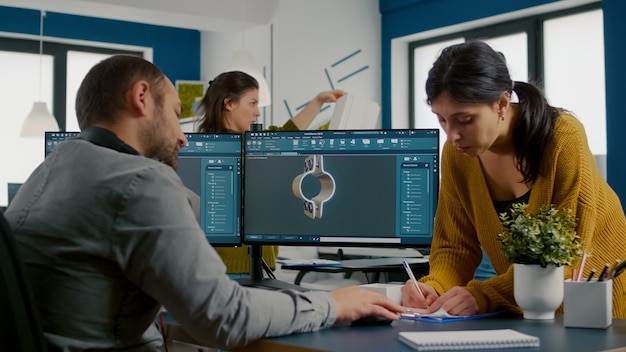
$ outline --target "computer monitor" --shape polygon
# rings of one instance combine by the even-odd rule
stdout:
[[[66,139],[78,136],[80,132],[52,132],[46,131],[44,134],[44,156],[47,157],[54,149],[58,144],[62,142]]]
[[[187,189],[198,197],[199,216],[199,223],[208,241],[214,246],[222,246],[231,247],[240,246],[242,242],[241,231],[241,163],[242,135],[237,133],[186,133],[186,137],[189,143],[179,151],[179,162],[177,172]],[[49,154],[57,145],[66,139],[77,136],[80,132],[45,132],[45,157]]]
[[[405,129],[401,130],[272,131],[244,133],[244,243],[264,245],[291,245],[381,247],[429,247],[432,240],[439,185],[439,129]]]
[[[22,183],[13,183],[9,182],[8,184],[7,182],[7,190],[8,200],[7,204],[10,204],[20,187],[21,187]]]
[[[241,245],[241,167],[242,134],[237,133],[185,133],[189,144],[182,148],[179,153],[178,173],[187,188],[199,196],[200,218],[200,225],[211,245],[232,247]]]

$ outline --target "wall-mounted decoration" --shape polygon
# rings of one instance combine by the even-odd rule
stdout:
[[[196,111],[196,106],[205,93],[207,86],[203,81],[195,81],[177,80],[175,84],[180,100],[181,100],[183,109],[180,118],[186,118],[194,116]]]
[[[332,90],[336,89],[340,89],[339,84],[344,81],[370,68],[369,65],[355,67],[351,59],[362,52],[361,48],[357,50],[346,55],[334,62],[323,68],[324,73],[329,84],[329,88]],[[295,115],[292,111],[290,106],[286,100],[283,100],[289,117],[292,118],[309,103],[309,100],[295,107]],[[321,108],[320,113],[331,107],[331,104],[326,104]]]

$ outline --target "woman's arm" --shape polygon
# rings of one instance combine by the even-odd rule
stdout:
[[[322,108],[323,104],[327,103],[336,102],[340,98],[345,95],[345,92],[335,89],[336,90],[324,91],[317,94],[297,115],[292,118],[292,122],[301,130],[306,130],[310,125]]]

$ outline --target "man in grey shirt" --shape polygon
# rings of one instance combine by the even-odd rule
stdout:
[[[58,145],[22,186],[5,215],[16,236],[43,320],[45,336],[51,350],[73,351],[90,350],[160,351],[163,340],[154,322],[162,304],[192,337],[209,346],[231,348],[244,345],[264,337],[312,331],[338,324],[345,324],[367,315],[377,315],[390,319],[397,319],[402,308],[382,295],[355,287],[326,292],[272,291],[243,287],[225,275],[225,267],[199,227],[183,185],[175,171],[178,151],[187,142],[178,122],[182,107],[174,86],[157,67],[143,59],[118,54],[92,67],[77,92],[76,108],[81,134]]]

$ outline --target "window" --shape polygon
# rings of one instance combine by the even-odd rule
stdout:
[[[110,54],[96,53],[77,51],[71,51],[70,49],[67,53],[66,96],[66,106],[65,131],[79,131],[75,110],[75,106],[76,94],[84,77],[93,66],[99,62],[111,56]]]
[[[410,126],[417,128],[430,128],[440,126],[426,103],[425,86],[428,71],[441,50],[445,47],[473,38],[480,38],[502,53],[506,58],[512,78],[516,80],[537,82],[544,87],[547,98],[551,105],[561,107],[571,111],[579,118],[585,127],[592,152],[595,156],[602,174],[606,176],[606,116],[604,78],[604,53],[602,11],[600,2],[577,8],[540,15],[433,38],[417,41],[410,44],[409,57],[412,72],[410,86]],[[445,141],[445,134],[442,130],[441,146]]]
[[[56,118],[62,131],[79,131],[75,115],[74,102],[77,89],[88,70],[96,63],[107,57],[116,53],[123,53],[144,56],[144,52],[139,48],[135,51],[125,47],[109,48],[52,42],[44,42],[43,47],[44,56],[39,54],[39,40],[4,38],[0,39],[0,103],[2,107],[0,114],[0,162],[3,170],[0,174],[0,207],[8,204],[8,184],[23,183],[34,169],[44,158],[43,134],[40,139],[19,138],[22,123],[35,101],[46,101],[49,110]]]
[[[0,161],[2,165],[2,171],[0,175],[0,205],[8,205],[8,183],[22,183],[32,171],[43,159],[43,139],[20,138],[19,135],[23,121],[30,111],[35,101],[44,101],[48,103],[48,110],[52,111],[51,103],[52,99],[52,76],[53,58],[49,55],[45,55],[40,58],[39,54],[24,53],[7,51],[0,51],[0,101],[2,108],[0,115]]]
[[[594,155],[606,155],[606,118],[604,60],[603,19],[602,10],[595,10],[578,14],[551,19],[544,22],[544,71],[545,91],[552,105],[563,107],[574,112],[583,123],[587,133],[591,150]]]

